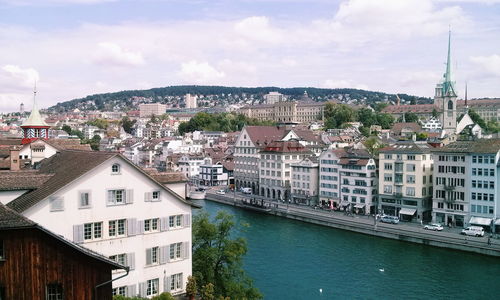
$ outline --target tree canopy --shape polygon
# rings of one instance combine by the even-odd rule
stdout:
[[[252,281],[244,272],[242,268],[242,259],[247,251],[247,244],[245,239],[241,238],[232,238],[231,234],[236,225],[231,215],[224,211],[220,211],[212,223],[207,212],[203,212],[193,218],[193,274],[197,281],[197,285],[201,287],[202,293],[212,289],[211,285],[213,285],[213,295],[218,298],[221,297],[228,297],[231,299],[262,299],[262,294],[253,285]]]
[[[241,114],[224,113],[216,114],[210,114],[203,112],[199,112],[188,122],[180,123],[178,130],[181,135],[187,132],[192,132],[197,130],[214,131],[221,131],[228,132],[241,130],[246,125],[274,125],[274,122],[270,121],[261,121],[247,117]]]

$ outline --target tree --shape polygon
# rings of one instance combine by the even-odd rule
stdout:
[[[128,116],[126,116],[122,118],[121,123],[123,128],[125,132],[131,134],[132,132],[133,125],[136,123],[136,120],[132,121]]]
[[[379,153],[380,148],[384,147],[385,145],[379,143],[378,139],[375,137],[371,137],[367,139],[363,143],[367,150],[373,158],[377,158]]]
[[[201,298],[203,300],[215,300],[214,290],[214,286],[212,283],[208,283],[202,287]]]
[[[106,129],[109,125],[109,121],[103,119],[98,118],[87,122],[87,124],[95,126],[99,128],[100,129]]]
[[[358,121],[362,123],[364,127],[369,127],[372,125],[377,124],[377,120],[376,116],[371,109],[367,108],[362,108],[357,111],[357,115]]]
[[[198,292],[197,284],[196,281],[195,277],[191,276],[188,276],[187,280],[186,289],[186,293],[189,298],[190,299],[194,299],[196,296]]]
[[[414,123],[419,121],[418,115],[417,115],[414,113],[408,112],[404,114],[404,122],[407,123]],[[399,121],[402,122],[403,122],[403,117],[400,117]]]
[[[477,124],[482,128],[485,130],[488,130],[487,125],[486,123],[477,112],[472,109],[470,109],[468,113],[473,122]]]
[[[62,126],[62,130],[63,130],[69,134],[67,135],[71,135],[72,130],[70,126],[65,124],[65,125]]]
[[[384,129],[390,129],[392,126],[394,122],[394,117],[391,115],[387,113],[380,113],[376,115],[377,120],[377,124],[381,126]]]
[[[231,233],[236,225],[232,216],[221,210],[215,218],[213,223],[210,221],[208,213],[204,212],[194,217],[193,224],[193,272],[199,285],[203,287],[202,290],[206,289],[208,284],[213,284],[215,296],[229,297],[232,299],[261,299],[262,295],[253,285],[252,281],[244,272],[242,268],[242,259],[247,250],[246,239],[240,238],[231,239]]]
[[[416,134],[416,139],[419,141],[424,141],[428,139],[428,133],[424,132],[421,132]]]
[[[379,103],[381,102],[377,103],[372,107],[374,108],[376,112],[380,112],[386,107],[390,104],[386,103]]]
[[[89,143],[92,149],[92,150],[99,151],[99,147],[101,139],[102,138],[98,135],[94,135],[92,139],[89,140]]]
[[[71,130],[70,136],[71,135],[77,136],[80,140],[82,140],[84,139],[84,135],[81,131],[77,130]]]
[[[432,117],[436,118],[437,119],[439,117],[440,113],[434,108],[433,107],[432,113]]]

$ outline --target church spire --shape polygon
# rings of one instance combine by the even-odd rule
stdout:
[[[36,104],[36,92],[37,94],[36,86],[35,82],[35,87],[33,93],[33,107],[31,112],[27,120],[25,120],[21,126],[23,130],[23,135],[22,144],[27,144],[39,138],[46,139],[48,138],[48,131],[50,127],[42,118]]]
[[[451,79],[451,30],[449,30],[448,48],[447,59],[446,67],[446,71],[443,77],[444,77],[443,86],[443,95],[457,96],[456,95],[454,89],[453,83]]]

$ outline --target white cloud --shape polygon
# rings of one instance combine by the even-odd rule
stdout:
[[[276,44],[282,42],[282,34],[278,28],[271,26],[269,22],[269,18],[264,16],[253,16],[244,19],[238,22],[234,25],[234,29],[237,37],[245,39],[251,42],[265,43],[263,44],[253,44],[252,47],[259,47],[266,46],[270,44]]]
[[[37,81],[39,80],[39,75],[38,71],[32,68],[23,68],[16,65],[4,65],[0,70],[0,89],[3,92],[7,92],[11,91],[18,92],[26,90],[30,88],[32,89]]]
[[[480,72],[495,76],[500,76],[500,55],[499,55],[493,54],[495,55],[487,56],[474,56],[469,59],[477,66],[481,68]]]
[[[363,89],[367,90],[369,89],[367,85],[355,83],[353,80],[344,79],[336,80],[332,79],[328,79],[324,81],[323,86],[325,88],[346,88]]]
[[[207,84],[211,84],[220,83],[219,80],[225,77],[225,73],[217,70],[207,62],[200,62],[193,60],[186,63],[182,63],[181,68],[179,75],[183,78],[186,83]]]
[[[135,52],[123,49],[118,45],[114,43],[106,42],[102,42],[98,44],[98,49],[93,59],[93,62],[100,64],[118,66],[139,66],[144,64],[145,62],[140,52]]]

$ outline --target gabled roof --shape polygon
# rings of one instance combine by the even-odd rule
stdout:
[[[382,113],[405,113],[409,112],[416,113],[432,113],[433,109],[439,112],[442,111],[442,110],[433,104],[417,104],[415,105],[390,105],[386,107],[382,110]]]
[[[118,157],[135,168],[150,179],[155,182],[181,201],[192,206],[193,205],[156,180],[146,172],[132,163],[120,154],[115,152],[82,151],[72,150],[66,150],[57,153],[51,157],[41,161],[39,169],[39,174],[53,174],[43,185],[36,189],[20,196],[6,205],[18,212],[23,212],[40,201],[55,193],[60,189],[97,167],[111,158]]]
[[[42,185],[49,179],[54,175],[52,174],[41,174],[37,171],[0,171],[0,191],[4,190],[30,190],[38,188]]]
[[[413,154],[414,153],[418,154],[423,153],[430,153],[430,151],[432,147],[428,144],[424,142],[423,143],[419,142],[407,141],[403,141],[405,142],[399,142],[387,147],[381,148],[379,151],[381,154],[382,152],[387,153],[409,153]]]
[[[128,269],[128,267],[123,266],[112,260],[96,252],[82,246],[74,243],[66,239],[60,235],[58,235],[9,208],[2,204],[0,204],[0,230],[6,230],[29,229],[31,228],[40,230],[55,239],[73,248],[79,252],[94,259],[98,260],[112,266],[112,269]]]
[[[245,129],[249,136],[249,137],[256,147],[262,148],[274,141],[282,139],[285,135],[285,130],[283,127],[273,126],[247,126],[243,129]]]
[[[394,134],[400,135],[403,130],[409,130],[413,132],[420,132],[422,129],[420,125],[418,123],[414,122],[406,123],[401,122],[399,123],[394,123],[391,130]]]
[[[274,141],[264,148],[264,149],[261,153],[271,152],[272,153],[311,153],[311,151],[297,141]]]
[[[500,139],[480,139],[472,141],[458,141],[449,144],[443,147],[434,149],[433,152],[443,152],[466,153],[477,153],[494,154],[500,152]]]

